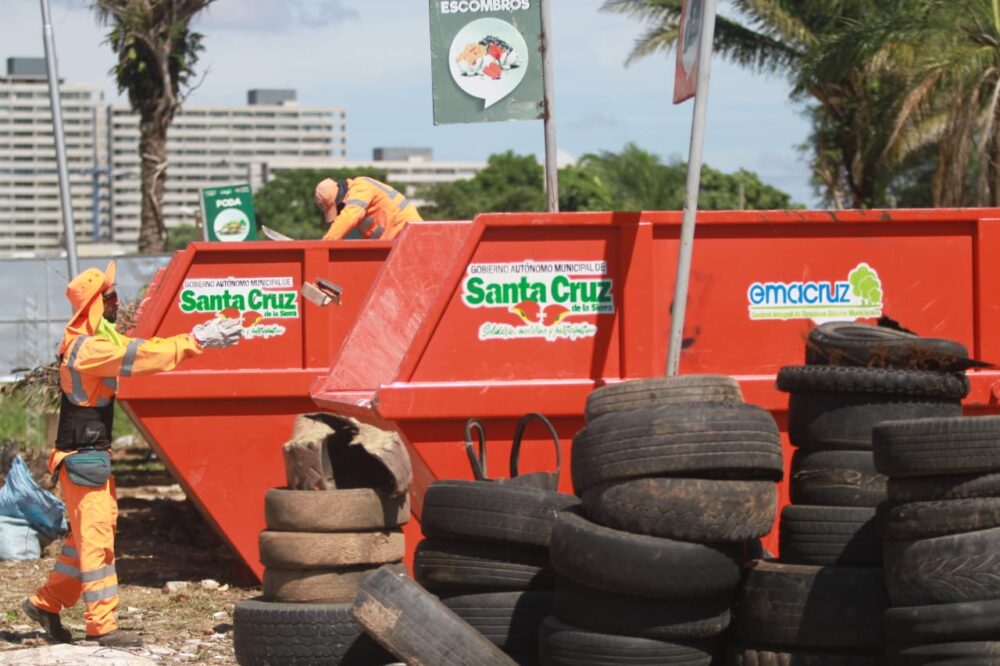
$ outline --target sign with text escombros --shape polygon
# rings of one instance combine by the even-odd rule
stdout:
[[[256,240],[257,236],[255,216],[251,186],[247,184],[202,189],[202,215],[206,240],[229,242]]]
[[[537,338],[552,342],[559,340],[575,340],[594,337],[597,331],[596,316],[615,314],[613,280],[608,276],[606,261],[550,261],[538,262],[528,259],[516,262],[469,264],[462,285],[462,302],[467,308],[482,310],[484,319],[478,327],[478,339],[483,340],[507,340]]]
[[[189,278],[183,281],[178,301],[179,310],[185,314],[239,319],[243,328],[243,337],[248,339],[259,338],[264,339],[284,335],[286,329],[281,322],[300,318],[299,296],[292,276],[262,277]]]
[[[543,112],[543,91],[540,0],[430,0],[430,17],[433,111],[435,124],[541,119]]]

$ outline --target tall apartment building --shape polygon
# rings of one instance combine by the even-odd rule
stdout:
[[[0,77],[0,251],[32,250],[42,248],[58,248],[63,242],[63,228],[54,137],[45,62],[44,58],[7,58],[7,74]],[[108,196],[107,183],[99,167],[106,164],[106,110],[103,91],[95,86],[70,84],[61,80],[60,91],[73,215],[78,241],[107,235]]]
[[[250,90],[247,106],[225,105],[187,105],[176,116],[168,132],[168,167],[164,211],[168,228],[183,224],[195,225],[201,188],[248,181],[252,163],[264,160],[281,160],[293,163],[346,157],[346,112],[341,108],[297,106],[293,90]],[[115,104],[109,107],[108,114],[112,215],[115,243],[133,244],[137,241],[141,208],[138,118],[127,105]]]

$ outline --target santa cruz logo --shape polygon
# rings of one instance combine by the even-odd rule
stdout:
[[[502,321],[486,321],[480,325],[478,335],[480,340],[542,338],[550,341],[593,337],[598,327],[590,321],[577,321],[572,318],[583,315],[614,314],[613,282],[607,275],[606,261],[535,262],[527,260],[514,263],[470,264],[463,284],[462,302],[471,309],[488,308],[492,319],[503,313]]]
[[[224,278],[198,278],[185,280],[178,298],[178,307],[184,314],[213,314],[217,317],[239,319],[243,328],[242,334],[245,339],[259,338],[264,339],[285,335],[286,327],[276,320],[298,319],[300,315],[297,290],[295,292],[293,277],[280,277]]]
[[[883,302],[882,284],[875,269],[865,263],[860,263],[848,273],[846,280],[830,281],[758,282],[750,285],[747,291],[748,306],[750,318],[756,320],[783,319],[811,319],[819,321],[878,317],[882,314]]]

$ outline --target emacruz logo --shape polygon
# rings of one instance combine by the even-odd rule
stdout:
[[[747,291],[749,317],[754,320],[793,319],[810,319],[821,321],[878,317],[882,314],[883,304],[882,284],[876,270],[866,263],[860,263],[848,273],[846,280],[830,281],[756,282],[750,285]]]

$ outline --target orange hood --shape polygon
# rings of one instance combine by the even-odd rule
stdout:
[[[65,353],[71,337],[82,335],[94,335],[104,313],[102,294],[114,289],[116,270],[115,262],[111,261],[103,272],[95,268],[87,269],[73,279],[67,286],[66,295],[74,312],[66,327],[60,353]]]

